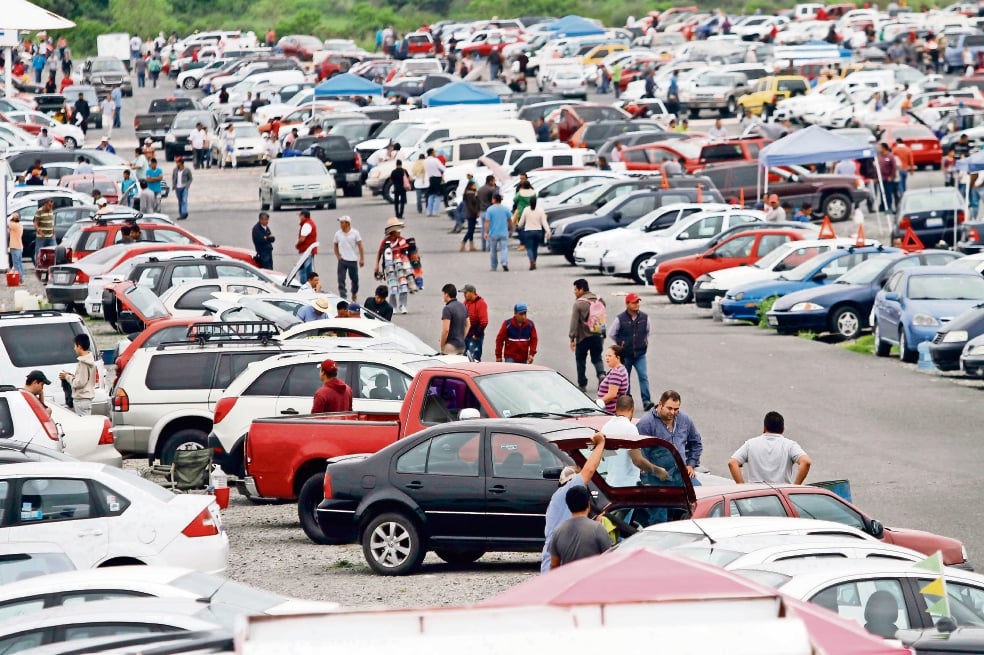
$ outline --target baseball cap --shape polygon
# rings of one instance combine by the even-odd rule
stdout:
[[[348,311],[351,313],[357,313],[361,312],[361,306],[356,302],[351,302],[348,306]]]
[[[471,292],[473,293],[477,293],[477,288],[472,284],[465,284],[462,288],[462,292],[465,293]]]
[[[352,220],[350,216],[347,215],[337,216],[337,221],[340,222],[347,222],[352,223]]]
[[[526,313],[527,311],[527,305],[524,303],[517,303],[514,307],[514,312],[517,313]]]
[[[147,144],[152,144],[153,142],[151,138],[150,137],[146,137],[144,140],[144,143]]]
[[[630,303],[641,302],[641,298],[638,294],[633,292],[626,295],[625,299],[626,303]]]
[[[337,373],[338,368],[336,363],[331,359],[324,359],[321,364],[319,368],[326,374],[333,373]]]
[[[27,376],[26,383],[29,384],[35,381],[39,381],[46,385],[52,384],[51,382],[42,371],[38,370],[32,370]]]

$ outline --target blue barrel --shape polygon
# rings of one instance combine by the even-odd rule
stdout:
[[[826,489],[830,491],[848,502],[853,502],[849,480],[835,480],[833,481],[826,481],[811,483],[811,486],[814,486]]]
[[[102,360],[105,365],[114,365],[116,360],[116,349],[102,349],[101,352]]]

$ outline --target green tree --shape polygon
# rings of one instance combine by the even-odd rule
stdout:
[[[161,31],[168,32],[176,25],[168,0],[109,0],[109,11],[115,26],[121,31],[139,35],[145,38],[150,35],[155,35]]]

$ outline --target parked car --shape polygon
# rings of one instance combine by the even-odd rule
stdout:
[[[955,227],[964,222],[965,218],[963,197],[955,187],[932,187],[918,189],[908,188],[899,203],[897,218],[892,234],[894,238],[902,238],[911,230],[926,247],[934,247],[942,243],[953,245],[958,234]]]
[[[904,362],[915,362],[917,358],[916,346],[922,341],[931,342],[941,325],[950,321],[963,312],[984,301],[984,279],[976,272],[949,266],[929,266],[896,271],[876,296],[872,312],[872,321],[875,333],[875,354],[881,357],[889,356],[892,345],[898,345],[900,357]]]
[[[761,78],[754,83],[749,92],[738,99],[738,114],[740,121],[749,116],[758,116],[762,114],[766,105],[774,106],[782,99],[809,94],[810,86],[808,79],[798,75],[780,75]]]
[[[181,317],[202,316],[212,313],[204,303],[215,298],[215,294],[255,295],[279,291],[278,287],[251,276],[242,278],[224,277],[213,279],[204,279],[182,282],[173,286],[161,293],[159,301],[171,317]]]
[[[342,189],[344,196],[362,197],[362,160],[348,139],[335,134],[332,128],[332,133],[319,136],[303,136],[296,139],[294,145],[294,149],[307,153],[323,162],[329,168],[329,172],[334,176],[336,189]]]
[[[196,131],[198,123],[202,124],[210,141],[218,141],[218,121],[213,112],[201,109],[180,110],[175,116],[163,138],[165,158],[168,162],[174,161],[177,156],[189,157],[194,154],[190,141],[191,134]]]
[[[846,339],[857,339],[865,329],[870,329],[869,318],[876,294],[895,271],[907,268],[928,265],[943,265],[955,259],[958,255],[950,251],[940,251],[928,250],[911,253],[899,252],[876,255],[850,269],[833,284],[810,288],[788,294],[776,300],[767,316],[768,325],[777,330],[779,334],[795,334],[800,331],[809,331],[817,333],[830,332]]]
[[[587,85],[580,67],[554,69],[546,76],[543,86],[544,90],[558,94],[565,98],[578,98],[586,102],[588,94]]]
[[[706,109],[718,111],[722,117],[734,116],[738,111],[738,99],[748,92],[750,85],[748,78],[742,73],[734,72],[720,72],[710,67],[706,72],[698,75],[680,92],[681,111],[688,111],[692,120],[699,116],[701,110]]]
[[[93,174],[77,174],[64,176],[59,179],[59,185],[73,190],[92,195],[96,190],[110,204],[119,204],[121,197],[120,186],[110,177],[103,174],[97,173]]]
[[[961,369],[969,376],[980,378],[984,377],[984,337],[978,337],[968,341],[963,350],[960,360]]]
[[[321,161],[313,157],[297,157],[274,160],[260,178],[259,193],[261,209],[281,210],[284,204],[312,205],[319,209],[326,207],[336,209],[336,186],[335,179]]]
[[[91,218],[95,215],[98,208],[93,205],[86,204],[54,208],[55,234],[56,242],[60,242],[71,226],[80,220]],[[25,259],[33,260],[36,240],[36,234],[33,219],[33,214],[36,209],[36,205],[28,212],[20,211],[24,230],[22,238],[24,247],[23,255]],[[26,217],[28,213],[32,215]]]
[[[599,121],[582,125],[572,136],[568,143],[575,148],[589,148],[598,151],[608,142],[620,141],[624,136],[638,132],[652,132],[660,134],[679,134],[666,132],[659,122],[637,119],[635,120],[621,120]],[[611,161],[610,148],[608,152],[596,152],[599,156],[604,155],[607,161]]]
[[[60,123],[41,111],[13,111],[3,113],[3,115],[31,134],[39,134],[42,129],[47,129],[50,136],[62,138],[65,148],[70,149],[84,147],[85,135],[78,126]]]
[[[305,322],[282,332],[278,338],[283,341],[306,341],[321,338],[355,337],[383,339],[400,345],[405,351],[425,356],[439,355],[438,351],[408,330],[392,323],[374,318],[339,318],[335,317]]]
[[[115,448],[115,440],[112,424],[106,416],[100,415],[78,416],[71,409],[52,403],[48,403],[51,421],[55,423],[61,433],[64,446],[64,453],[78,460],[106,465],[118,468],[122,468],[122,456]]]
[[[879,126],[883,130],[878,134],[879,141],[895,145],[897,139],[902,139],[903,143],[911,150],[914,163],[917,169],[929,168],[940,169],[943,153],[939,139],[927,126],[917,123],[884,123]]]
[[[934,363],[940,370],[949,371],[960,370],[960,359],[965,346],[968,342],[984,333],[984,302],[970,308],[943,325],[933,338],[930,348],[930,353]]]
[[[133,96],[133,90],[129,72],[123,62],[116,57],[107,56],[87,57],[82,66],[82,78],[85,83],[93,85],[99,95],[108,95],[114,88],[120,88],[124,96]]]
[[[57,426],[49,416],[44,405],[30,393],[20,388],[9,385],[0,385],[0,440],[16,439],[48,448],[57,452],[63,452],[64,446],[62,435]]]
[[[621,157],[627,171],[661,171],[666,163],[673,161],[682,162],[685,172],[692,173],[705,166],[727,162],[755,162],[762,147],[772,141],[761,137],[736,138],[723,141],[713,141],[705,138],[691,137],[693,138],[662,141],[623,149]]]

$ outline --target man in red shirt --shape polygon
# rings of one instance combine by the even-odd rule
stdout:
[[[898,164],[898,193],[901,197],[905,192],[907,187],[907,179],[910,173],[915,171],[914,160],[912,150],[905,144],[901,138],[896,138],[896,144],[892,147],[892,152],[896,157]]]
[[[482,297],[478,295],[476,287],[471,284],[465,284],[463,289],[468,317],[465,339],[466,348],[465,353],[471,356],[474,361],[481,361],[485,331],[489,321],[487,303]]]
[[[338,366],[332,359],[325,359],[319,367],[320,377],[323,383],[314,396],[312,413],[352,411],[352,389],[343,381],[338,379]]]
[[[304,254],[308,248],[314,245],[318,241],[316,224],[312,219],[309,210],[301,210],[299,214],[299,224],[298,239],[296,245],[296,249],[299,254]],[[298,278],[301,285],[305,284],[313,268],[313,257],[318,251],[316,247],[311,250],[311,256],[306,259],[298,272]]]

